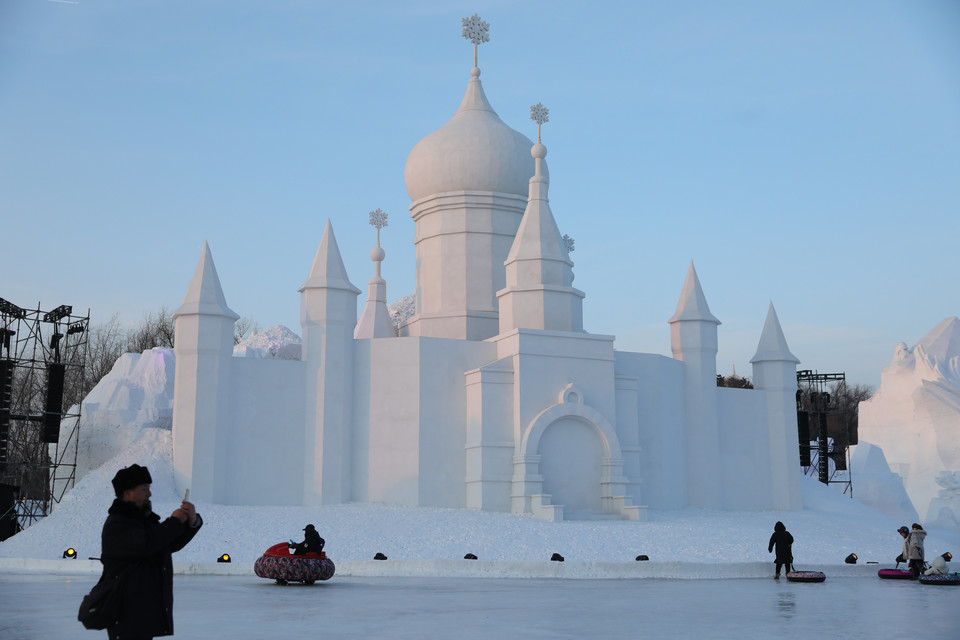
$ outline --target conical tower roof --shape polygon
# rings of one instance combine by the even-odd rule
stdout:
[[[208,243],[205,242],[195,271],[182,304],[174,313],[173,317],[196,314],[222,316],[238,320],[240,316],[230,309],[227,305],[217,272]]]
[[[329,219],[328,219],[319,245],[307,279],[299,289],[302,293],[305,289],[320,288],[342,289],[359,294],[360,292],[349,280],[335,236]]]
[[[667,323],[672,323],[680,321],[700,321],[711,322],[718,325],[722,323],[710,311],[692,260],[691,260],[686,278],[675,313]]]
[[[765,323],[761,335],[756,353],[750,361],[752,363],[767,361],[777,361],[799,363],[800,361],[790,352],[778,318],[772,302],[769,306]]]

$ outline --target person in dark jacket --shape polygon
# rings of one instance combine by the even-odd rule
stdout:
[[[294,549],[293,555],[304,555],[308,552],[320,553],[325,545],[324,539],[320,537],[313,524],[308,524],[304,529],[304,534],[305,538],[303,542],[299,543],[295,543],[291,542],[287,547]]]
[[[195,536],[203,522],[192,503],[185,501],[164,521],[152,511],[150,486],[152,479],[147,468],[134,464],[117,472],[112,482],[116,494],[103,527],[101,559],[104,575],[116,575],[128,569],[120,620],[108,629],[109,640],[145,639],[173,634],[173,596],[172,553],[180,550]]]
[[[792,553],[792,544],[794,540],[792,536],[786,529],[783,523],[779,521],[775,523],[774,532],[769,540],[768,553],[773,551],[776,547],[775,564],[775,579],[779,579],[782,567],[786,566],[789,572],[793,560]]]

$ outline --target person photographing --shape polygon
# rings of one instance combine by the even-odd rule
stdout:
[[[152,510],[150,486],[152,479],[146,467],[134,464],[118,471],[112,481],[116,497],[109,509],[103,528],[101,560],[105,577],[124,573],[123,604],[118,622],[107,628],[109,640],[138,640],[173,634],[173,578],[172,555],[190,542],[204,523],[194,505],[185,499],[164,521]]]

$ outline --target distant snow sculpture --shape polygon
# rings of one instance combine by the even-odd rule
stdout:
[[[960,499],[954,498],[956,490],[950,484],[949,475],[960,471],[960,318],[952,317],[943,320],[912,348],[901,342],[896,345],[891,362],[882,372],[880,389],[872,398],[859,405],[859,437],[881,447],[892,470],[901,476],[907,492],[921,519],[932,521],[960,522]]]

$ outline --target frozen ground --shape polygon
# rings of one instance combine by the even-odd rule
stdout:
[[[822,584],[799,584],[767,579],[711,580],[586,580],[339,577],[308,587],[296,585],[282,586],[250,576],[186,576],[175,577],[175,636],[196,639],[224,638],[247,639],[275,637],[392,639],[423,638],[491,639],[582,638],[861,638],[893,640],[901,638],[955,639],[960,636],[956,611],[960,587],[938,587],[866,577],[829,579]],[[7,640],[102,637],[104,632],[86,632],[75,619],[78,603],[97,577],[4,573],[0,575],[0,637]]]

